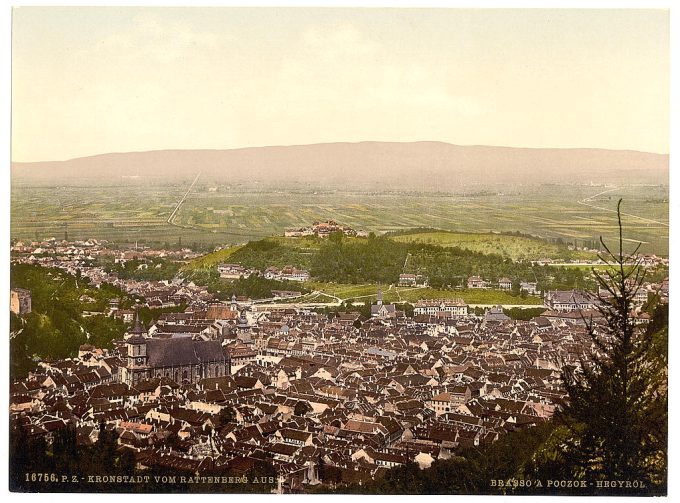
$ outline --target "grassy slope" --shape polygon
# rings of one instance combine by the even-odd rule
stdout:
[[[193,271],[201,269],[210,269],[215,267],[221,263],[227,263],[231,260],[231,256],[244,247],[242,246],[234,246],[207,254],[195,259],[183,266],[182,270],[187,271]],[[279,236],[267,237],[266,241],[276,242],[283,247],[282,253],[292,250],[306,254],[313,253],[321,246],[322,239],[316,238],[287,238]],[[241,264],[247,266],[249,264]],[[282,265],[289,265],[287,263]]]
[[[207,254],[193,260],[182,267],[182,271],[194,271],[200,269],[209,269],[215,267],[218,263],[228,262],[229,257],[242,247],[239,246],[234,246]]]
[[[456,247],[486,254],[498,254],[516,260],[528,260],[546,258],[561,258],[565,259],[580,258],[594,258],[596,254],[587,252],[569,251],[566,246],[554,244],[538,239],[533,239],[528,237],[486,233],[461,233],[442,231],[432,231],[394,236],[390,239],[402,242],[418,242],[447,247]]]

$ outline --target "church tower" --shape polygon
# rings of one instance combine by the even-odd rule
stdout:
[[[146,378],[146,373],[148,357],[147,352],[147,342],[144,330],[139,319],[138,310],[135,315],[135,323],[133,328],[126,339],[126,352],[127,354],[123,371],[123,382],[130,384],[134,384]]]
[[[247,319],[246,315],[245,310],[241,310],[240,316],[238,320],[237,327],[239,333],[245,333],[249,332],[251,327],[250,326]]]

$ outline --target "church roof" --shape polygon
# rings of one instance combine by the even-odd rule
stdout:
[[[178,338],[176,339],[147,339],[147,345],[148,365],[151,367],[157,367],[191,365],[199,364],[210,361],[219,361],[225,359],[226,355],[219,341],[201,341],[185,338]]]
[[[371,306],[371,313],[374,314],[379,314],[382,308],[385,308],[386,312],[389,313],[393,313],[397,310],[396,309],[394,304],[389,304],[377,305],[375,304]]]

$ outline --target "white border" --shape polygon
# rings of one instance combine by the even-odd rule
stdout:
[[[249,2],[202,0],[196,6],[346,7],[473,8],[531,8],[552,9],[556,8],[613,9],[670,9],[671,27],[671,90],[679,87],[677,56],[678,50],[678,36],[674,32],[680,21],[677,7],[670,0],[662,1],[623,0],[521,1],[508,2],[484,0],[471,1],[439,0],[424,0],[420,2],[399,0],[385,1],[372,0],[343,2],[322,0],[312,1],[259,1]],[[5,168],[0,198],[2,208],[5,213],[2,223],[2,236],[5,244],[0,244],[0,255],[1,273],[5,286],[0,295],[0,303],[9,304],[9,260],[10,160],[11,54],[11,7],[4,3],[0,14],[1,24],[3,76],[0,82],[2,120],[1,125],[4,141],[0,147]],[[670,168],[670,221],[675,223],[678,213],[674,188],[677,182],[677,124],[678,116],[677,93],[671,92],[670,111],[671,115]],[[2,425],[0,432],[2,447],[0,451],[0,473],[3,486],[0,490],[10,499],[41,500],[48,498],[47,494],[25,494],[9,493],[7,484],[8,462],[8,446],[7,442],[8,420],[7,414],[0,414]],[[44,0],[40,2],[12,2],[14,6],[44,5],[95,6],[107,5],[122,6],[190,6],[190,2],[165,1],[127,2],[108,2],[72,0],[66,2]],[[678,439],[672,418],[669,422],[669,434],[668,495],[676,495],[678,485],[672,476],[677,465]],[[138,495],[96,494],[96,498],[103,501],[138,500],[177,500],[187,495]],[[7,338],[2,346],[1,361],[5,362],[4,369],[4,384],[0,385],[2,402],[8,405],[9,359]],[[674,368],[670,373],[669,418],[676,417],[676,391],[678,387],[677,373]],[[671,262],[675,264],[678,248],[677,235],[671,225],[669,242]],[[479,501],[496,500],[501,497],[475,496],[458,496],[456,501]],[[430,502],[433,496],[391,496],[390,500],[409,501],[425,499]],[[548,497],[533,497],[531,501],[547,501],[555,503],[573,498],[552,496]],[[675,362],[678,345],[672,335],[669,339],[670,360]],[[70,501],[91,501],[93,494],[68,494]],[[8,333],[8,318],[6,310],[2,312],[0,333]],[[305,500],[320,499],[337,501],[345,496],[302,496]],[[237,500],[246,496],[238,495],[206,495],[199,497],[213,499],[220,497]],[[680,314],[671,310],[670,329],[677,327]],[[633,498],[619,497],[598,497],[597,501],[623,501]],[[248,500],[257,501],[272,498],[268,495],[249,495]],[[368,501],[372,496],[352,496],[353,500]],[[289,501],[299,496],[283,495],[275,498]],[[675,300],[676,285],[671,281],[671,297]],[[596,498],[578,497],[578,501]],[[438,499],[451,496],[434,496]]]

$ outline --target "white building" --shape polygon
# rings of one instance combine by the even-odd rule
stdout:
[[[466,316],[468,313],[468,305],[461,299],[437,299],[433,300],[419,300],[414,306],[414,315],[436,315],[440,312],[446,312],[456,316]]]
[[[242,277],[247,278],[252,274],[252,271],[247,269],[239,264],[219,264],[217,268],[221,278],[226,279],[238,279]]]

